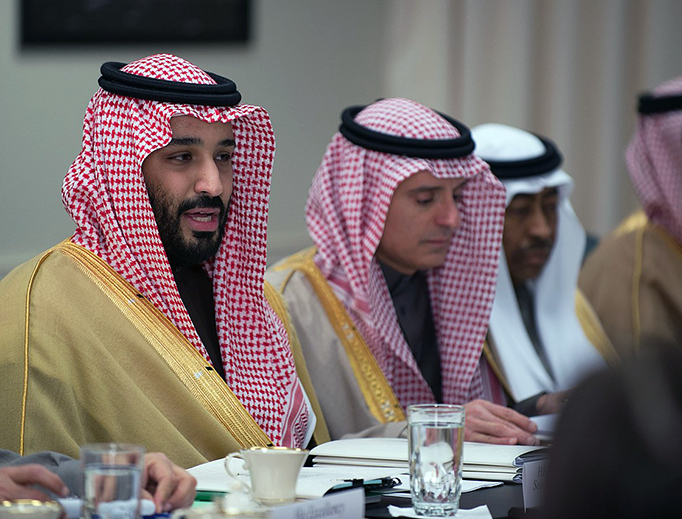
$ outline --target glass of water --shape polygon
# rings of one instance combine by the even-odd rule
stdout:
[[[451,516],[457,514],[461,489],[462,461],[465,415],[465,410],[463,406],[444,404],[411,405],[407,409],[410,481],[412,502],[416,513],[420,515],[437,516]]]
[[[80,456],[84,474],[83,483],[83,510],[85,519],[138,519],[140,503],[140,481],[143,468],[145,449],[141,446],[129,444],[104,443],[84,445],[80,448]]]

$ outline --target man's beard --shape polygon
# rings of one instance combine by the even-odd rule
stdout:
[[[226,207],[220,197],[213,197],[203,196],[183,201],[176,209],[169,197],[162,193],[149,189],[148,193],[161,239],[169,261],[172,267],[180,267],[200,264],[214,257],[220,246],[225,229],[225,224],[229,207],[229,201]],[[185,239],[181,229],[181,219],[184,212],[194,208],[208,208],[213,207],[220,209],[218,217],[219,223],[216,231],[206,232],[192,231],[193,239],[190,243]]]
[[[513,283],[517,285],[526,281],[536,279],[544,269],[550,257],[555,240],[536,237],[531,239],[529,243],[521,247],[516,248],[511,254],[507,254],[507,261]],[[546,255],[542,264],[529,264],[529,256],[537,254],[542,254]]]

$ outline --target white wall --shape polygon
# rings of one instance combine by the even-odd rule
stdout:
[[[253,0],[253,40],[246,46],[212,45],[116,46],[81,48],[54,48],[28,51],[20,49],[18,28],[19,0],[2,0],[0,7],[0,277],[13,267],[72,234],[73,224],[61,205],[60,186],[67,169],[79,151],[83,117],[88,100],[96,90],[100,64],[105,61],[129,61],[157,52],[174,53],[206,69],[231,78],[236,82],[245,102],[264,106],[270,112],[277,137],[277,148],[271,200],[269,239],[271,261],[309,244],[303,214],[308,187],[329,139],[337,129],[341,110],[347,105],[370,102],[380,96],[383,33],[381,29],[387,0]]]
[[[278,137],[271,201],[268,256],[271,262],[310,243],[305,229],[304,206],[311,179],[329,140],[338,127],[340,110],[351,104],[368,103],[379,97],[403,95],[443,111],[471,125],[491,121],[521,126],[556,139],[565,156],[565,168],[577,180],[572,202],[581,221],[592,232],[603,236],[636,205],[623,160],[623,152],[632,131],[635,115],[635,94],[682,73],[682,2],[675,0],[421,0],[253,0],[253,40],[246,46],[198,46],[182,45],[49,49],[26,51],[18,48],[18,0],[0,0],[0,277],[11,268],[70,235],[74,227],[62,207],[59,191],[65,172],[79,151],[82,120],[87,102],[95,90],[102,61],[129,61],[159,51],[171,52],[236,81],[245,101],[268,108]]]
[[[556,142],[564,157],[563,167],[576,181],[571,199],[576,213],[587,230],[599,236],[609,232],[638,205],[625,164],[624,152],[633,132],[636,115],[636,95],[668,79],[682,75],[682,3],[678,0],[433,0],[424,3],[410,0],[392,0],[387,31],[391,50],[385,63],[388,90],[387,96],[399,95],[416,99],[462,120],[472,127],[480,123],[497,122],[520,127],[547,136]]]

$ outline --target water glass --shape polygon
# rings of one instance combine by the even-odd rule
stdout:
[[[83,445],[80,450],[80,456],[84,474],[83,482],[84,486],[83,497],[84,501],[83,510],[85,519],[138,519],[140,506],[140,483],[144,462],[144,448],[138,445],[109,443]]]
[[[465,410],[463,406],[444,404],[424,404],[409,406],[407,410],[410,480],[411,494],[414,510],[418,515],[439,516],[451,516],[457,514],[461,489],[462,461],[465,415]]]

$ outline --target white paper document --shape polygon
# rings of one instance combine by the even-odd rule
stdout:
[[[351,469],[332,465],[324,467],[303,467],[299,474],[296,489],[297,498],[304,499],[312,499],[321,497],[333,487],[350,479],[360,479],[369,480],[392,476],[400,477],[400,470],[370,467],[355,467]],[[197,479],[197,490],[223,492],[228,490],[231,477],[227,475],[224,466],[224,459],[219,459],[187,469],[189,473]],[[230,465],[231,470],[236,474],[241,481],[248,484],[249,480],[248,472],[244,468],[240,459],[234,459],[235,466]]]
[[[533,417],[531,419],[538,427],[535,436],[544,441],[551,441],[553,438],[556,425],[559,414],[547,414]]]

